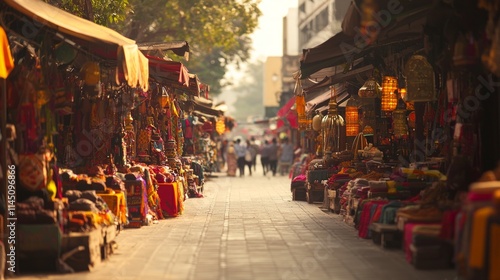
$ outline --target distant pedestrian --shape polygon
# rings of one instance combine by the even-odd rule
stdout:
[[[256,171],[256,164],[257,166],[256,160],[258,153],[259,155],[260,148],[258,144],[256,142],[255,138],[252,136],[250,140],[250,145],[252,148],[252,162],[253,170]]]
[[[267,140],[265,140],[261,148],[260,149],[260,158],[263,170],[263,174],[266,175],[266,173],[270,170],[269,163],[269,155],[270,151],[269,146],[269,141]]]
[[[236,176],[237,164],[237,158],[234,146],[234,142],[231,142],[228,147],[227,150],[227,155],[226,159],[227,163],[227,175],[231,177],[232,177]]]
[[[278,153],[278,146],[276,138],[273,138],[271,143],[269,146],[269,166],[273,176],[275,176],[277,171]]]
[[[246,144],[245,164],[249,169],[249,174],[251,177],[252,173],[253,159],[255,158],[258,151],[252,146],[249,140],[248,141],[247,139]]]
[[[237,162],[239,170],[239,173],[240,177],[244,176],[244,170],[246,162],[245,161],[246,148],[241,144],[241,139],[238,138],[236,141],[235,146],[234,146],[237,158]]]
[[[294,156],[294,148],[292,144],[289,141],[287,137],[286,137],[282,139],[282,142],[279,149],[279,172],[282,176],[289,173],[291,165],[293,164]]]

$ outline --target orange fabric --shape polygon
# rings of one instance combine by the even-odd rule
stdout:
[[[0,25],[0,78],[6,79],[14,67],[14,62],[11,53],[7,37],[5,32],[3,28]]]
[[[500,264],[500,250],[500,225],[498,224],[492,224],[490,230],[490,245],[489,268],[489,279],[500,279]]]
[[[122,192],[117,192],[114,194],[97,194],[105,201],[108,206],[110,210],[117,218],[121,224],[127,224],[127,208],[124,193]]]
[[[483,269],[485,262],[485,258],[486,242],[488,223],[488,218],[494,214],[494,209],[490,207],[485,207],[478,210],[474,213],[470,244],[469,247],[470,256],[469,261],[469,266],[472,268]]]

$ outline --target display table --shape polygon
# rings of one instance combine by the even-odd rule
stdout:
[[[158,188],[157,192],[160,198],[160,206],[165,216],[175,217],[179,215],[180,211],[179,202],[179,186],[177,182],[171,183],[158,183]]]

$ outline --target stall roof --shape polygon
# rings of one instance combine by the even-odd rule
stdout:
[[[134,87],[139,86],[147,90],[149,76],[146,57],[140,52],[134,40],[128,38],[111,29],[71,14],[56,7],[39,0],[4,0],[5,3],[28,18],[22,20],[28,23],[35,21],[38,23],[32,25],[35,29],[41,25],[45,26],[53,30],[58,35],[64,37],[69,36],[89,44],[88,51],[105,58],[118,60],[123,69],[124,75],[129,85]]]
[[[298,128],[298,118],[295,110],[291,109],[295,103],[296,98],[294,95],[284,106],[279,109],[277,113],[277,117],[279,117],[277,123],[277,128],[283,127],[285,123],[284,123],[283,119],[286,119],[292,128]]]
[[[170,83],[177,83],[186,87],[190,87],[190,75],[187,68],[183,64],[179,62],[173,61],[168,61],[161,58],[151,56],[147,56],[149,63],[149,70],[151,74],[151,77],[160,81],[166,81]]]
[[[183,56],[187,60],[189,60],[189,55],[190,49],[189,45],[187,41],[176,41],[172,42],[157,42],[143,43],[139,44],[139,49],[144,52],[148,54],[161,53],[161,52],[170,50],[179,56]]]
[[[302,79],[308,78],[313,74],[324,68],[331,67],[352,61],[365,55],[375,49],[381,47],[385,47],[391,44],[396,44],[413,40],[421,40],[422,32],[428,14],[432,7],[432,0],[423,0],[419,1],[406,1],[402,12],[394,16],[393,20],[386,26],[382,27],[377,35],[376,40],[370,44],[359,40],[363,37],[353,31],[361,26],[359,13],[359,9],[351,7],[345,17],[343,23],[343,30],[319,45],[315,47],[303,50],[303,54],[300,63],[300,72],[298,76]],[[377,4],[379,8],[387,7],[389,0],[376,0]]]

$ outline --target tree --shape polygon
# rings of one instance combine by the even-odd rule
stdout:
[[[96,23],[104,26],[108,26],[112,24],[116,24],[125,20],[126,14],[130,11],[129,0],[43,0],[46,2],[68,12]]]
[[[210,85],[212,94],[220,94],[223,78],[225,74],[227,65],[231,63],[238,64],[248,60],[251,42],[249,35],[256,29],[261,11],[257,8],[261,0],[173,0],[169,1],[159,0],[129,0],[132,11],[125,21],[117,27],[124,35],[133,39],[140,43],[147,42],[166,42],[184,40],[189,42],[191,50],[190,61],[185,63],[190,72],[197,74],[201,81]]]
[[[237,65],[248,60],[251,43],[250,35],[256,29],[261,11],[257,8],[261,0],[114,0],[43,0],[76,15],[117,30],[125,36],[135,40],[139,43],[157,42],[188,41],[191,47],[190,62],[184,62],[192,74],[197,74],[202,82],[210,85],[212,95],[218,95],[224,85],[223,80],[228,64],[233,64]]]

